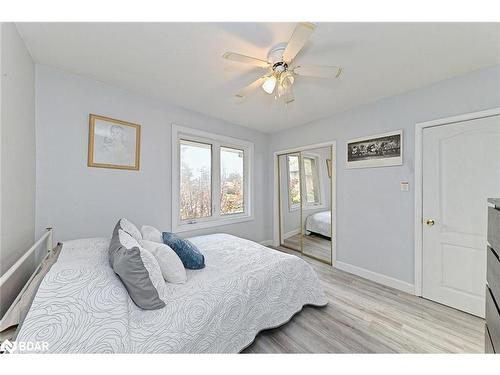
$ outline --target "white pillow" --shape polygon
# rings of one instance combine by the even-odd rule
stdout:
[[[139,245],[151,252],[158,262],[164,280],[170,283],[181,284],[186,282],[187,278],[186,271],[181,260],[177,255],[168,245],[156,243],[156,242],[145,240],[141,240]]]
[[[159,230],[152,226],[147,225],[143,225],[141,228],[142,238],[144,240],[152,241],[158,243],[163,243],[162,234]]]
[[[165,281],[162,275],[161,267],[155,256],[152,253],[141,247],[139,247],[140,251],[140,256],[143,262],[144,266],[149,273],[150,279],[157,291],[160,299],[161,299],[164,294]]]
[[[131,222],[127,219],[126,218],[122,218],[121,220],[120,218],[120,226],[123,230],[129,234],[137,241],[142,240],[142,236],[141,233],[137,227]]]

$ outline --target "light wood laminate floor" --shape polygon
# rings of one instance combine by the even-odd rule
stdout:
[[[484,349],[484,320],[440,304],[393,289],[336,269],[307,257],[303,257],[317,272],[329,302],[326,307],[316,307],[306,306],[286,324],[277,328],[261,332],[243,353],[482,353]],[[279,250],[298,255],[296,252],[280,247]]]
[[[300,237],[303,236],[303,252],[314,257],[324,260],[331,263],[331,240],[328,238],[318,234],[312,233],[309,235],[305,235],[297,234],[289,237],[284,240],[284,245],[293,249],[300,249]]]

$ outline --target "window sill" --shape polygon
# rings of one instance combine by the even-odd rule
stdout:
[[[317,205],[306,205],[304,208],[305,212],[307,210],[313,210],[326,209],[327,207],[327,205],[321,204]]]
[[[245,222],[251,221],[255,220],[253,215],[248,215],[246,216],[241,216],[228,218],[224,218],[215,220],[210,220],[198,222],[191,224],[174,224],[172,229],[174,233],[182,232],[193,231],[197,230],[229,225]]]
[[[322,209],[326,209],[327,207],[327,205],[323,204],[320,204],[316,205],[305,205],[303,209],[303,211],[317,210]],[[298,205],[298,206],[290,208],[289,211],[290,213],[301,210],[300,209],[300,205]]]

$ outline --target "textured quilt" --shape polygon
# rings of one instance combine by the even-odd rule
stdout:
[[[109,265],[108,258],[109,239],[99,238],[77,240],[65,242],[58,261],[51,269],[42,282],[27,316],[16,338],[16,342],[33,343],[16,352],[40,351],[55,353],[235,353],[248,346],[259,331],[278,326],[286,322],[306,304],[324,306],[327,302],[316,274],[308,264],[298,257],[267,248],[254,242],[225,234],[189,238],[205,254],[206,268],[194,271],[188,270],[188,281],[184,285],[166,283],[159,296],[167,305],[162,309],[150,311],[140,309],[133,303],[124,287]]]

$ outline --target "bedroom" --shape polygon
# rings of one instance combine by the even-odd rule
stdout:
[[[2,352],[24,353],[400,353],[495,353],[500,336],[495,257],[499,237],[500,153],[500,22],[338,22],[317,17],[291,16],[284,22],[254,22],[258,17],[242,22],[189,22],[185,17],[157,22],[108,22],[107,16],[96,22],[46,22],[45,18],[12,17],[1,24],[1,105],[0,325]]]

